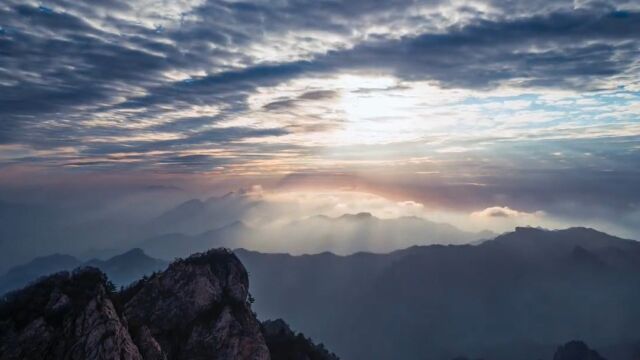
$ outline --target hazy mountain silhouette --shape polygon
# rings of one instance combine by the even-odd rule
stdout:
[[[193,199],[184,202],[166,211],[152,220],[144,226],[149,234],[160,235],[170,233],[176,233],[188,235],[197,235],[229,224],[242,218],[248,209],[259,205],[261,202],[234,192],[230,192],[222,196],[212,197],[205,200]]]
[[[55,254],[48,256],[35,258],[31,261],[25,264],[14,267],[8,270],[4,275],[0,276],[0,295],[8,291],[19,288],[36,279],[41,276],[65,270],[70,270],[82,265],[82,262],[73,256],[60,254]]]
[[[180,233],[170,233],[149,238],[140,243],[139,247],[152,256],[159,258],[168,260],[177,257],[184,257],[196,252],[200,252],[217,247],[223,247],[234,248],[249,244],[245,241],[252,236],[252,229],[248,228],[244,223],[237,221],[228,225],[196,235],[187,235]]]
[[[131,248],[128,239],[139,239],[144,238],[149,230],[130,214],[105,214],[98,210],[80,207],[58,205],[54,203],[48,204],[25,204],[4,202],[0,201],[0,244],[3,250],[0,254],[0,272],[6,272],[9,268],[25,262],[39,255],[43,256],[56,252],[93,255],[105,253],[104,248]],[[89,253],[88,249],[95,249]]]
[[[580,228],[552,231],[530,228],[518,228],[514,231],[477,245],[414,247],[384,255],[361,253],[348,256],[338,256],[327,253],[303,256],[264,254],[242,250],[236,252],[251,274],[256,312],[265,317],[286,317],[292,325],[326,344],[347,359],[451,359],[462,354],[470,358],[503,359],[551,359],[558,345],[570,339],[581,339],[598,349],[610,360],[631,360],[620,354],[631,354],[630,346],[640,340],[640,254],[640,243],[615,237],[590,229]]]
[[[93,258],[106,259],[133,247],[140,247],[154,256],[168,260],[214,247],[247,248],[263,252],[314,253],[329,251],[340,254],[348,254],[360,251],[388,252],[414,245],[464,243],[487,239],[496,235],[488,232],[472,233],[462,231],[450,225],[438,223],[415,217],[400,217],[392,219],[377,218],[368,213],[348,214],[334,218],[310,215],[323,211],[310,207],[296,208],[294,204],[266,199],[248,189],[205,199],[178,200],[174,196],[155,196],[153,192],[140,195],[105,200],[91,199],[83,201],[79,199],[17,203],[0,201],[0,273],[34,258],[54,253],[71,254],[83,261]]]
[[[390,219],[377,218],[369,213],[347,214],[338,217],[316,216],[276,226],[251,227],[238,220],[225,226],[195,235],[187,235],[180,233],[165,234],[149,238],[137,245],[154,257],[170,259],[215,247],[220,247],[257,249],[266,252],[285,252],[295,254],[329,252],[341,254],[349,254],[361,251],[388,252],[416,244],[462,244],[495,236],[489,232],[473,233],[463,231],[449,224],[438,223],[415,217],[402,217]]]
[[[148,256],[140,249],[133,249],[123,254],[118,255],[106,260],[101,260],[95,259],[83,262],[72,256],[56,254],[48,256],[36,258],[29,263],[12,268],[5,274],[0,277],[0,294],[22,287],[42,276],[64,270],[68,271],[83,266],[90,266],[98,268],[105,272],[116,285],[126,285],[138,279],[144,275],[148,275],[156,271],[164,269],[168,263],[162,260],[152,258]]]
[[[77,255],[86,260],[93,255],[103,258],[105,253],[114,256],[110,249],[129,249],[142,239],[169,233],[183,233],[189,235],[194,235],[229,224],[241,218],[245,212],[260,202],[238,193],[232,193],[219,197],[212,197],[204,201],[193,199],[176,206],[177,199],[163,191],[161,197],[153,190],[142,194],[105,199],[98,194],[85,202],[78,199],[55,199],[58,201],[16,202],[0,201],[0,244],[3,250],[0,254],[0,272],[39,256],[43,256],[57,252]]]
[[[287,253],[314,253],[326,251],[345,255],[360,251],[383,253],[405,248],[414,245],[449,244],[463,244],[478,240],[493,238],[495,234],[488,232],[475,233],[463,231],[449,224],[433,222],[419,217],[402,217],[387,219],[382,219],[365,212],[356,214],[347,214],[334,218],[320,215],[287,224],[279,230],[273,240],[286,243]]]
[[[156,271],[163,270],[168,264],[166,261],[153,258],[144,253],[142,249],[137,248],[129,251],[123,254],[115,256],[107,260],[99,260],[95,259],[87,262],[84,265],[98,268],[107,274],[110,280],[116,284],[125,285],[130,283],[140,278],[141,276],[150,274]]]

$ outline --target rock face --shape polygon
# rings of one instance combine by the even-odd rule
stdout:
[[[170,265],[167,270],[142,281],[123,292],[121,301],[124,305],[124,314],[144,359],[269,359],[268,351],[260,330],[260,325],[251,311],[247,302],[248,290],[248,275],[240,261],[232,254],[224,250],[213,250],[201,255],[196,255],[184,260],[179,260]]]
[[[143,358],[127,330],[126,323],[115,307],[109,291],[110,287],[104,274],[95,268],[83,268],[72,273],[64,272],[50,276],[19,292],[11,294],[0,304],[0,359],[116,359],[137,360]]]
[[[228,359],[267,360],[270,356],[260,325],[248,304],[248,275],[240,261],[228,250],[212,250],[171,264],[167,270],[153,275],[118,293],[102,272],[93,268],[83,268],[72,273],[64,272],[47,277],[20,291],[9,294],[0,303],[0,359],[121,359],[125,360],[148,359]]]
[[[605,360],[599,353],[594,350],[591,350],[584,342],[578,341],[570,341],[564,345],[559,347],[556,352],[554,356],[553,360]]]

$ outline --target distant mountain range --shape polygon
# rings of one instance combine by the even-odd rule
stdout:
[[[614,237],[588,228],[576,228],[554,231],[531,228],[519,228],[478,245],[417,246],[387,254],[360,253],[341,257],[330,253],[300,256],[281,254],[266,254],[242,250],[235,252],[249,270],[257,313],[264,318],[285,317],[295,327],[324,342],[346,359],[451,359],[458,356],[499,360],[517,359],[521,360],[550,359],[558,345],[572,339],[583,339],[610,360],[636,360],[640,351],[640,242]]]
[[[368,213],[343,215],[339,217],[315,216],[274,227],[251,227],[238,220],[226,225],[194,235],[174,232],[150,237],[138,243],[138,248],[124,254],[112,256],[115,250],[86,251],[85,254],[109,256],[107,260],[94,259],[83,261],[75,256],[56,254],[35,258],[29,263],[12,268],[0,278],[0,293],[23,286],[29,281],[49,273],[88,265],[100,268],[117,284],[126,284],[136,278],[162,268],[171,260],[218,247],[258,249],[269,252],[286,251],[293,254],[325,252],[329,251],[340,254],[349,254],[364,248],[383,253],[403,248],[408,244],[462,244],[496,236],[490,232],[474,233],[462,231],[449,224],[436,223],[418,217],[403,217],[392,219],[380,219]],[[238,201],[231,193],[221,197],[211,198],[205,201],[195,200],[188,201],[166,212],[153,220],[146,230],[137,232],[148,234],[159,230],[163,223],[167,230],[193,226],[198,229],[210,217],[221,211],[224,204],[230,201],[235,207],[256,206],[256,203]]]
[[[565,342],[575,339],[584,340],[607,360],[638,360],[640,352],[640,242],[618,238],[589,228],[573,228],[552,231],[536,228],[521,227],[492,239],[473,244],[416,246],[381,254],[360,252],[345,256],[324,252],[311,255],[264,253],[239,249],[234,252],[248,270],[252,295],[256,299],[253,308],[261,319],[285,318],[295,328],[324,343],[344,359],[450,359],[525,360],[550,359],[572,359],[575,353],[594,354],[581,344]],[[215,231],[197,235],[185,235],[178,241],[171,235],[156,251],[164,250],[163,257],[180,257],[192,247],[218,246],[228,240],[238,241],[248,228],[240,222]],[[127,274],[148,273],[165,262],[153,259],[137,249],[106,261],[90,261],[124,283],[136,276]],[[7,279],[25,282],[44,273],[85,264],[72,257],[56,255],[35,260],[6,274],[0,284],[5,284]],[[391,229],[400,222],[423,224],[423,220],[411,218],[380,220],[366,213],[335,218],[315,217],[294,225],[303,230],[307,222],[359,228],[364,222],[371,229],[378,227]],[[317,240],[319,235],[309,224],[308,237]]]
[[[98,268],[105,272],[116,285],[126,285],[144,276],[164,269],[168,265],[167,261],[152,258],[148,256],[140,249],[133,249],[125,253],[113,257],[107,260],[101,260],[95,259],[84,262],[72,256],[59,254],[36,258],[26,264],[14,267],[0,277],[0,294],[23,287],[32,281],[42,276],[61,271],[69,271],[79,267],[89,266]]]
[[[214,247],[220,247],[256,249],[265,252],[285,252],[295,254],[329,252],[345,255],[366,249],[373,252],[388,252],[414,245],[447,244],[462,244],[491,238],[496,235],[488,231],[477,233],[465,232],[449,224],[439,223],[416,217],[402,217],[390,219],[381,219],[368,213],[347,214],[334,218],[320,215],[276,226],[251,227],[239,221],[195,235],[186,235],[182,233],[171,233],[148,238],[137,245],[152,256],[165,259],[171,259],[177,256],[181,257]],[[188,206],[200,208],[200,204]]]
[[[158,235],[170,233],[179,233],[189,235],[196,235],[214,229],[219,228],[238,220],[250,209],[261,205],[261,201],[245,197],[240,194],[234,192],[230,192],[222,196],[218,196],[210,197],[204,200],[198,199],[191,199],[180,204],[166,211],[153,219],[144,225],[148,233]]]
[[[144,205],[133,206],[126,202],[117,205],[96,208],[88,204],[26,203],[0,202],[0,273],[39,256],[57,253],[71,254],[83,261],[93,258],[106,259],[133,247],[140,247],[153,257],[169,260],[214,247],[245,248],[263,252],[287,252],[293,254],[315,253],[327,251],[344,255],[360,251],[388,252],[416,245],[445,244],[459,244],[484,240],[496,236],[489,232],[472,233],[460,230],[448,224],[433,222],[419,217],[378,218],[369,213],[347,214],[337,217],[309,216],[318,212],[310,210],[291,212],[297,207],[268,201],[241,191],[203,199],[192,199],[178,203],[158,201],[149,194]]]
[[[207,250],[211,248],[222,247],[232,248],[241,247],[247,244],[253,230],[240,221],[196,235],[186,235],[182,233],[170,233],[148,238],[137,245],[152,256],[168,260],[178,257],[184,257],[190,254]]]

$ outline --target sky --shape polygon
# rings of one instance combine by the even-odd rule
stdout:
[[[0,5],[0,201],[58,201],[99,193],[105,199],[118,192],[145,189],[179,189],[198,194],[222,194],[232,188],[259,186],[272,196],[284,193],[354,193],[383,198],[394,204],[417,204],[423,216],[500,232],[515,224],[597,227],[622,236],[640,238],[640,4],[636,1],[495,0],[469,1],[365,0],[361,1],[311,0],[227,1],[215,0],[139,1],[4,0]]]

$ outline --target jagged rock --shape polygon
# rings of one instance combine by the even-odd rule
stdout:
[[[225,250],[212,250],[206,253],[199,254],[175,262],[166,270],[138,283],[123,294],[124,312],[132,331],[139,334],[141,349],[155,358],[159,355],[171,359],[268,359],[268,351],[261,333],[259,324],[247,303],[248,287],[248,276],[246,270],[235,255]],[[158,353],[156,343],[160,348],[162,353]]]
[[[138,328],[137,334],[134,338],[135,343],[137,344],[140,352],[145,360],[167,360],[166,354],[165,356],[160,345],[151,334],[150,330],[144,325]]]
[[[93,268],[83,268],[72,273],[64,272],[49,276],[19,292],[9,294],[0,305],[0,360],[17,359],[109,359],[138,360],[142,358],[127,329],[126,324],[116,310],[109,294],[110,287],[103,272]]]
[[[212,250],[174,263],[165,271],[143,279],[119,293],[114,292],[114,287],[102,272],[94,268],[86,268],[69,273],[63,272],[45,278],[20,291],[9,294],[0,303],[0,360],[25,359],[40,359],[169,360],[173,359],[268,360],[270,356],[260,325],[247,302],[248,290],[248,275],[240,261],[228,250]]]
[[[594,350],[591,350],[584,342],[578,341],[570,341],[557,349],[555,354],[553,360],[605,360],[599,353]]]

